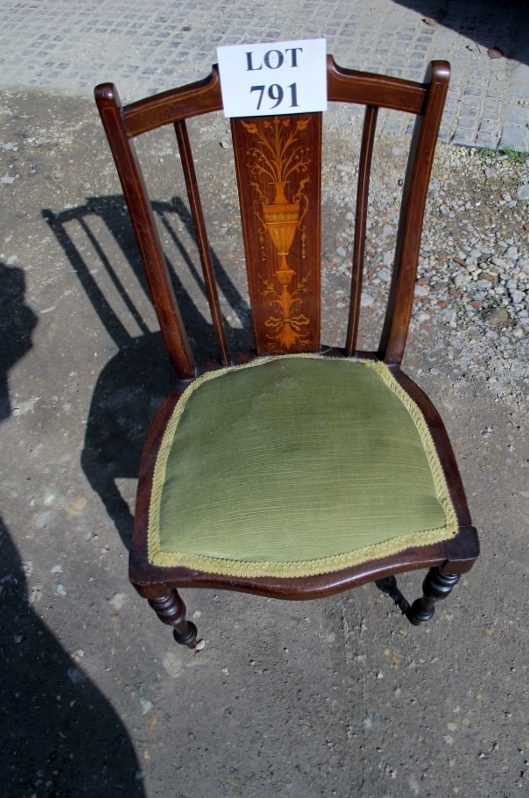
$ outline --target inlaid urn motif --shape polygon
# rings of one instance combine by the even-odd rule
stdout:
[[[270,315],[264,325],[271,330],[269,339],[289,349],[295,344],[302,345],[307,337],[307,328],[311,321],[299,311],[308,276],[293,283],[296,273],[288,264],[288,256],[296,235],[300,232],[302,239],[302,250],[304,254],[304,234],[303,219],[308,209],[308,200],[304,192],[304,187],[310,179],[302,176],[307,173],[310,162],[308,148],[300,145],[296,134],[307,127],[311,119],[275,118],[271,120],[264,120],[262,132],[255,123],[242,122],[247,131],[257,139],[256,145],[248,151],[250,174],[256,178],[251,184],[255,190],[258,200],[255,212],[262,224],[260,233],[269,235],[279,258],[278,267],[274,273],[275,280],[269,280],[259,276],[263,284],[262,295],[269,298],[279,313]],[[263,188],[264,178],[273,193],[273,202]]]

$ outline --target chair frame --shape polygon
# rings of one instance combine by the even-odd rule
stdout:
[[[406,550],[401,553],[331,573],[299,578],[243,578],[198,572],[191,569],[153,566],[147,559],[147,535],[149,502],[156,457],[167,422],[185,388],[200,374],[219,367],[247,362],[264,353],[258,350],[232,356],[228,348],[188,134],[185,119],[223,109],[217,68],[204,80],[123,107],[113,83],[100,84],[94,93],[128,206],[165,345],[178,378],[176,391],[164,402],[154,418],[146,438],[140,468],[132,548],[130,554],[130,578],[137,591],[148,600],[162,622],[172,626],[176,641],[193,648],[197,645],[197,629],[186,617],[186,609],[177,589],[187,587],[225,589],[284,599],[312,599],[332,595],[372,581],[395,597],[394,576],[401,572],[424,568],[430,569],[423,583],[423,595],[410,607],[400,594],[399,604],[413,625],[431,619],[437,601],[447,596],[462,574],[470,570],[480,552],[477,533],[472,523],[455,457],[441,418],[429,398],[400,368],[410,324],[426,196],[450,73],[448,62],[432,61],[425,84],[340,68],[329,55],[327,65],[329,101],[366,105],[358,179],[350,310],[345,348],[315,348],[322,356],[375,358],[387,364],[396,380],[420,408],[430,430],[447,482],[460,529],[454,538],[440,543]],[[175,127],[218,350],[218,361],[196,365],[183,325],[140,168],[132,142],[135,137],[169,123]],[[379,107],[415,114],[416,120],[404,186],[395,254],[395,265],[379,348],[375,353],[356,350],[362,281],[371,158]],[[254,235],[242,214],[247,257]],[[235,140],[240,120],[231,120]]]

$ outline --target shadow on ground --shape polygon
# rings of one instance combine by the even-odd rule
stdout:
[[[393,0],[398,4],[423,15],[429,22],[438,23],[453,30],[474,42],[486,51],[494,49],[498,52],[495,57],[502,54],[507,58],[524,63],[529,64],[529,18],[526,0],[505,0],[501,3],[496,0]]]
[[[125,728],[108,702],[73,660],[69,657],[32,608],[39,595],[28,597],[24,573],[31,573],[32,564],[22,562],[4,523],[0,517],[0,623],[2,671],[0,682],[0,748],[2,761],[2,797],[9,798],[34,795],[67,798],[86,795],[110,798],[121,796],[144,796],[137,759]],[[24,301],[25,282],[22,270],[0,264],[0,294],[4,303],[0,324],[0,422],[10,416],[12,411],[8,388],[8,371],[32,348],[31,336],[38,319]],[[98,741],[96,745],[86,746],[89,739]]]
[[[43,209],[43,215],[64,251],[102,324],[118,350],[99,375],[91,401],[81,462],[83,470],[93,490],[98,494],[126,547],[130,547],[133,518],[129,504],[122,495],[116,483],[119,479],[136,479],[146,430],[157,408],[176,385],[176,379],[159,331],[150,329],[142,311],[142,303],[148,296],[148,287],[130,225],[124,224],[120,211],[125,200],[120,195],[87,199],[87,204],[56,214]],[[193,256],[186,248],[173,223],[175,216],[181,220],[188,234],[193,237],[192,221],[186,207],[177,196],[170,202],[153,202],[153,209],[162,231],[171,241],[182,268],[190,277],[191,288],[185,287],[172,263],[168,264],[181,314],[198,362],[210,359],[216,350],[212,325],[205,321],[202,308],[206,294],[202,276],[197,270]],[[245,302],[212,250],[213,262],[219,288],[229,307],[247,313]],[[130,319],[141,334],[131,335],[102,286],[102,273],[126,308]],[[98,269],[91,268],[72,231],[72,225],[81,229],[98,257]],[[120,276],[119,263],[114,265],[106,254],[109,233],[125,266]],[[227,325],[229,342],[238,348],[248,349],[252,344]],[[128,269],[141,289],[132,291],[126,274]],[[104,224],[95,234],[94,219]]]

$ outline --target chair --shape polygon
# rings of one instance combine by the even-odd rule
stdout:
[[[344,348],[320,345],[321,113],[230,120],[231,125],[252,315],[254,351],[230,354],[219,300],[186,120],[223,108],[217,68],[206,79],[123,107],[112,83],[97,86],[95,96],[126,199],[163,337],[178,379],[178,389],[162,404],[147,434],[140,469],[130,567],[130,581],[172,631],[177,643],[197,647],[197,631],[177,590],[184,587],[226,589],[285,599],[315,599],[373,581],[392,596],[414,625],[432,618],[437,600],[444,599],[480,553],[453,451],[440,417],[423,391],[401,369],[411,315],[426,195],[449,78],[449,64],[433,61],[425,84],[343,69],[328,57],[328,101],[366,105],[358,173],[357,202],[348,331]],[[182,322],[132,139],[163,125],[174,125],[218,349],[217,360],[196,365]],[[378,350],[357,351],[371,163],[378,108],[398,110],[416,117],[402,200],[392,281]],[[410,606],[396,588],[395,573],[428,567],[421,597]]]

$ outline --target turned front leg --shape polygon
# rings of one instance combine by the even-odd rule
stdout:
[[[460,574],[443,574],[438,567],[430,569],[423,582],[423,597],[415,601],[408,612],[407,617],[413,625],[418,625],[429,620],[433,617],[435,610],[435,604],[439,601],[444,599],[449,595],[453,588],[460,578]]]
[[[148,599],[149,603],[163,623],[172,626],[174,638],[179,644],[185,645],[192,649],[196,648],[197,629],[195,625],[186,619],[186,607],[182,599],[176,589],[172,589],[166,595],[156,598]]]

